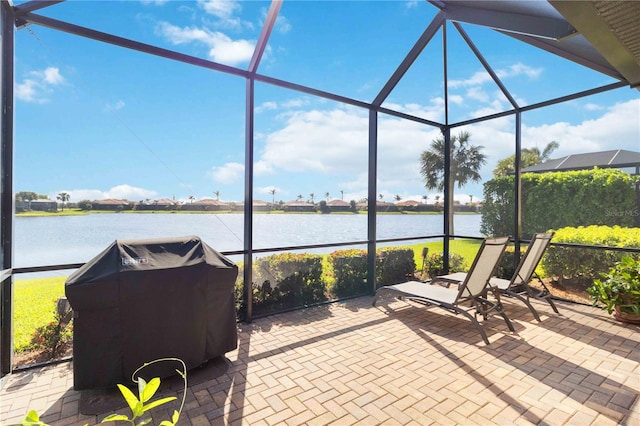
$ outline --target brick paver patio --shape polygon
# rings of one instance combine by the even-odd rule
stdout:
[[[640,425],[640,327],[618,323],[602,311],[586,306],[558,302],[561,315],[554,314],[545,303],[535,303],[543,319],[539,324],[522,304],[506,299],[505,307],[517,331],[511,334],[500,317],[491,317],[483,323],[492,345],[486,346],[468,319],[448,314],[445,310],[394,300],[372,308],[370,296],[349,301],[256,319],[252,324],[239,324],[239,348],[202,369],[190,372],[187,399],[179,424],[188,425],[232,424],[257,425],[445,424],[510,425],[536,424],[555,425]],[[1,390],[1,424],[17,423],[30,408],[38,411],[43,421],[53,425],[95,424],[111,411],[94,415],[80,414],[87,395],[73,390],[73,364],[68,363],[28,370],[11,375]],[[162,395],[181,395],[180,381],[167,379],[161,388]],[[177,404],[154,409],[154,425],[167,418]],[[118,413],[129,414],[127,409],[114,407]]]

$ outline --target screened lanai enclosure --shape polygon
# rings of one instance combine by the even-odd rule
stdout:
[[[522,180],[525,155],[535,150],[550,159],[596,151],[637,151],[640,144],[640,70],[639,3],[608,1],[278,1],[2,1],[2,186],[0,232],[2,243],[2,376],[12,373],[16,343],[16,282],[35,276],[68,276],[116,239],[197,236],[240,266],[236,295],[239,319],[248,322],[259,315],[373,293],[379,285],[424,273],[433,255],[440,254],[442,272],[450,270],[465,241],[477,248],[484,235],[511,235],[514,264],[533,233],[568,226],[605,225],[638,228],[637,182],[626,173],[621,179],[623,190],[598,194],[605,208],[583,220],[572,215],[563,222],[546,221],[545,212],[578,211],[590,194],[564,196],[559,205],[527,204],[532,186]],[[50,217],[16,216],[16,203],[36,202],[38,198],[57,201],[59,212]],[[589,249],[638,253],[640,248],[597,246]],[[555,240],[551,247],[570,250],[584,247]],[[61,213],[90,209],[106,213],[66,216]],[[497,173],[501,161],[511,157],[510,173]],[[36,198],[19,198],[21,193],[36,192]],[[508,188],[496,196],[495,187]]]

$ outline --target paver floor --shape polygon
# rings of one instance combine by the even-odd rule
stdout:
[[[560,315],[555,314],[544,302],[535,303],[543,321],[537,323],[527,309],[514,300],[505,300],[505,308],[517,331],[511,334],[500,317],[491,317],[482,323],[492,343],[487,347],[469,320],[440,309],[392,299],[372,308],[370,296],[354,300],[275,315],[239,325],[239,348],[201,369],[189,371],[186,401],[179,425],[238,425],[423,425],[428,424],[497,425],[640,425],[640,327],[615,322],[607,313],[588,306],[559,302]],[[39,411],[42,420],[52,425],[94,424],[110,413],[130,414],[126,408],[111,407],[111,412],[83,414],[92,399],[73,389],[73,364],[69,362],[13,373],[1,389],[1,424],[18,423],[30,408]],[[164,379],[159,396],[181,396],[180,380]],[[178,406],[177,402],[153,409],[153,424],[157,424]]]

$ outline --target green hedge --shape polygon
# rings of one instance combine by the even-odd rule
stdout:
[[[331,290],[338,298],[366,294],[371,291],[367,284],[367,251],[358,249],[347,249],[345,250],[338,250],[331,253],[328,258],[330,273],[333,279],[333,283]]]
[[[367,294],[371,293],[371,289],[367,282],[367,251],[357,249],[336,250],[328,256],[329,268],[329,274],[333,278],[332,293],[339,298]],[[376,259],[376,286],[379,287],[402,282],[412,278],[416,268],[413,249],[394,247],[385,247],[377,250]]]
[[[392,247],[380,248],[377,253],[376,270],[376,283],[378,288],[382,286],[395,284],[403,282],[413,278],[416,268],[416,264],[414,258],[414,252],[412,249]]]
[[[282,253],[257,259],[254,263],[253,275],[254,279],[253,291],[254,307],[259,309],[262,305],[270,305],[270,308],[283,309],[303,306],[320,302],[326,301],[326,284],[322,277],[322,255]]]
[[[620,170],[614,169],[596,169],[592,170],[544,173],[526,173],[522,175],[522,235],[529,235],[549,229],[557,229],[568,226],[613,225],[634,227],[638,210],[634,185],[637,179]],[[483,189],[484,199],[482,210],[481,232],[485,235],[513,235],[514,217],[514,175],[492,179],[486,182]]]
[[[444,274],[444,258],[443,253],[433,253],[428,255],[425,264],[425,269],[429,277],[432,278]],[[466,271],[465,264],[465,260],[463,256],[450,252],[449,255],[449,273],[461,272]]]
[[[583,281],[588,284],[610,269],[617,262],[624,256],[625,252],[598,249],[563,247],[556,247],[552,245],[548,249],[541,263],[547,277],[557,277],[558,281],[569,280]],[[624,228],[617,226],[593,226],[583,227],[567,227],[558,229],[555,233],[552,243],[567,243],[587,245],[632,248],[640,248],[640,228]]]

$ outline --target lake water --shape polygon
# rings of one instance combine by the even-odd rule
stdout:
[[[243,249],[243,214],[119,214],[93,214],[82,216],[34,217],[16,217],[15,222],[14,267],[39,266],[86,262],[98,254],[116,239],[155,238],[196,235],[217,251],[234,251]],[[358,241],[367,240],[367,214],[361,214],[255,214],[254,219],[254,249]],[[443,229],[443,215],[378,215],[376,223],[378,239],[397,238],[441,234]],[[455,234],[465,236],[480,236],[481,215],[456,215],[454,219]]]

